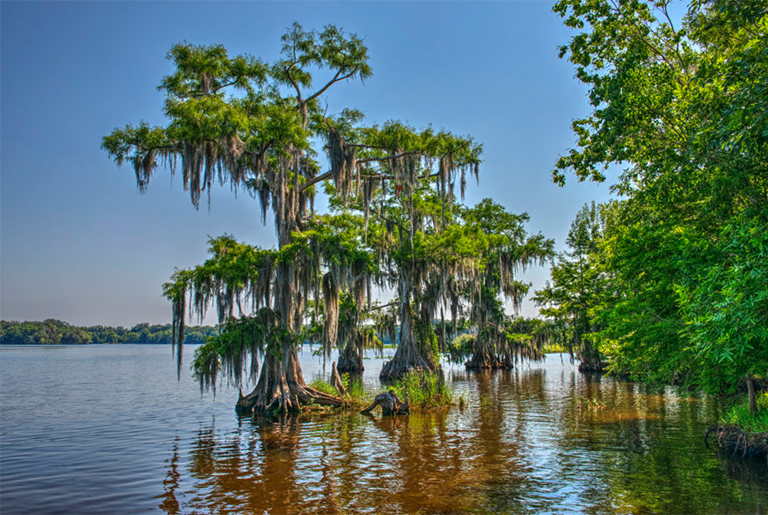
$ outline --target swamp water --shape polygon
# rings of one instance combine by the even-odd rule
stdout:
[[[259,423],[235,417],[236,390],[221,385],[215,397],[201,394],[186,365],[178,382],[170,347],[143,345],[43,347],[0,346],[0,510],[1,514],[270,513],[712,513],[768,513],[768,467],[763,463],[744,464],[703,446],[704,429],[717,419],[724,407],[714,398],[681,396],[673,387],[656,390],[637,384],[584,376],[559,355],[507,372],[476,374],[448,365],[445,376],[466,405],[447,412],[384,418],[350,414],[300,416]],[[322,375],[324,363],[307,349],[300,355],[306,381]],[[366,359],[365,385],[371,391],[382,391],[377,379],[382,359]],[[186,363],[194,350],[185,346]]]

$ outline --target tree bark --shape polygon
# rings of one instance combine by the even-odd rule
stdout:
[[[339,356],[338,369],[341,372],[347,372],[355,374],[361,373],[364,369],[362,354],[362,349],[358,350],[353,339],[350,339],[342,350]]]
[[[498,358],[493,352],[491,346],[487,343],[478,345],[471,359],[465,363],[465,368],[472,370],[480,370],[505,369],[513,368],[512,366],[502,362]]]
[[[300,368],[296,350],[292,348],[284,355],[282,360],[278,357],[268,352],[264,360],[260,377],[256,386],[252,392],[245,396],[241,394],[236,406],[236,412],[240,415],[249,415],[261,413],[298,412],[302,405],[313,403],[328,406],[343,406],[343,400],[316,390],[306,385]]]
[[[336,362],[333,362],[332,367],[331,381],[331,385],[336,388],[340,395],[346,395],[346,389],[340,376],[337,367]]]
[[[422,355],[414,336],[413,331],[412,315],[410,299],[410,289],[407,280],[401,279],[401,294],[403,299],[401,306],[401,321],[400,338],[395,355],[392,360],[383,365],[380,375],[380,380],[387,382],[396,380],[406,374],[411,370],[418,369],[425,371],[432,371],[432,368]]]
[[[297,332],[301,322],[300,313],[299,271],[295,263],[280,263],[276,269],[275,303],[280,313],[280,327],[285,330],[278,355],[273,350],[267,349],[259,380],[253,391],[245,397],[241,394],[236,406],[236,412],[241,415],[264,413],[298,412],[303,405],[313,403],[329,406],[342,406],[344,401],[309,387],[303,378],[295,345],[292,338]],[[284,228],[279,237],[281,247],[290,242],[290,231],[286,239]],[[287,224],[288,228],[294,228],[295,224]]]

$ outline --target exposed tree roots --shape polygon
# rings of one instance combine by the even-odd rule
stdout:
[[[329,395],[307,386],[303,378],[295,351],[290,351],[286,360],[282,361],[273,356],[267,356],[264,363],[259,381],[253,391],[244,397],[241,393],[236,406],[236,412],[240,415],[249,415],[259,413],[270,413],[299,412],[302,406],[310,404],[317,404],[327,406],[342,406],[345,402],[340,398]]]
[[[398,415],[402,415],[410,413],[407,395],[406,396],[405,402],[401,401],[393,390],[389,390],[389,391],[378,394],[370,406],[361,411],[361,413],[366,414],[370,413],[377,406],[381,406],[383,416]]]
[[[411,371],[431,371],[432,367],[426,361],[418,350],[409,345],[399,345],[395,355],[392,360],[384,364],[379,377],[382,382],[392,382],[406,375]]]
[[[346,389],[340,376],[337,367],[336,362],[333,362],[332,368],[331,381],[331,385],[336,388],[340,395],[346,395]]]
[[[709,447],[709,441],[710,436],[717,437],[716,442],[719,447],[724,449],[729,452],[734,456],[757,458],[764,458],[768,464],[768,432],[756,433],[748,433],[743,431],[740,427],[730,424],[723,425],[715,425],[707,429],[705,435],[705,445]]]
[[[413,339],[413,335],[410,331],[410,319],[406,317],[401,330],[400,341],[393,359],[383,365],[379,378],[383,382],[392,382],[402,377],[412,371],[433,371],[434,367],[424,358]]]

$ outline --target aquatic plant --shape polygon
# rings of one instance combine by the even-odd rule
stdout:
[[[454,392],[446,383],[441,370],[437,372],[432,372],[413,370],[403,376],[395,382],[392,388],[399,398],[406,399],[411,409],[418,409],[422,410],[446,407],[454,405]]]

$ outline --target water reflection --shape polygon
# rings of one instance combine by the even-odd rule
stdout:
[[[551,355],[547,362],[494,373],[468,373],[460,367],[447,367],[446,375],[465,405],[446,412],[385,418],[358,415],[315,415],[256,422],[236,419],[231,406],[238,391],[222,388],[217,398],[200,397],[198,386],[189,376],[176,381],[175,362],[164,347],[122,345],[58,349],[0,348],[0,419],[0,480],[3,515],[50,513],[297,513],[763,513],[768,512],[768,467],[764,462],[749,464],[703,446],[704,429],[719,417],[723,405],[718,399],[685,395],[674,388],[654,389],[631,383],[579,374],[574,366]],[[378,371],[383,360],[366,359],[365,388],[379,390]],[[322,362],[307,353],[301,357],[306,378],[322,375]]]
[[[735,468],[698,442],[716,407],[707,399],[678,396],[674,390],[653,390],[639,385],[596,377],[588,378],[559,366],[474,373],[452,370],[448,375],[465,401],[465,409],[382,418],[356,414],[286,417],[268,422],[243,419],[237,428],[219,431],[214,423],[201,429],[186,447],[175,439],[159,508],[166,513],[471,513],[552,513],[575,512],[602,513],[763,513],[766,509],[768,477],[761,468]]]

